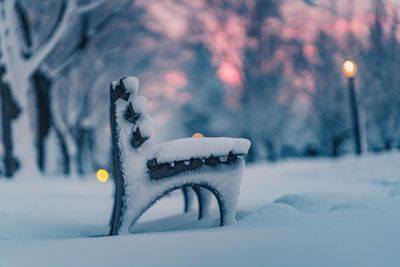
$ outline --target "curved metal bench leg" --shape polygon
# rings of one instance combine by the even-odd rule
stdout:
[[[110,228],[109,235],[117,235],[119,226],[121,220],[123,204],[123,200],[124,190],[123,186],[122,181],[116,181],[116,189],[115,187],[116,192],[114,194],[114,203],[112,212],[112,216],[110,222]]]
[[[164,197],[169,193],[179,188],[174,188],[166,190],[158,194],[155,194],[152,198],[142,199],[142,201],[139,201],[128,204],[130,206],[126,208],[128,214],[124,214],[128,216],[122,217],[122,213],[120,219],[118,226],[116,230],[116,234],[128,234],[131,228],[146,210],[153,206],[156,202]],[[190,197],[192,204],[194,203],[194,199],[196,195],[194,189],[190,186],[184,186],[180,188],[185,195]],[[193,210],[193,205],[191,205],[191,206]]]
[[[129,234],[130,228],[133,226],[143,213],[144,212],[148,209],[148,206],[144,205],[141,205],[141,207],[136,209],[132,209],[130,210],[131,214],[129,214],[129,217],[123,216],[125,217],[121,217],[120,223],[118,227],[117,232],[118,235],[125,234]]]
[[[220,226],[224,226],[234,224],[236,221],[236,217],[235,219],[236,213],[236,206],[230,205],[229,201],[224,200],[224,197],[218,196],[217,198],[219,206],[220,214]]]
[[[198,199],[199,210],[198,219],[200,220],[204,218],[209,216],[209,214],[212,198],[212,193],[207,189],[202,188],[197,186],[193,187]]]
[[[220,213],[220,226],[230,225],[236,223],[236,218],[237,204],[240,191],[241,182],[243,175],[244,158],[240,158],[238,163],[238,167],[236,171],[231,175],[240,179],[232,179],[232,184],[231,182],[230,188],[225,188],[224,190],[213,192],[217,199],[219,207]]]
[[[121,173],[122,167],[122,163],[118,147],[118,138],[116,120],[116,108],[115,101],[111,101],[110,111],[112,138],[114,165],[114,172],[113,174],[115,183],[114,202],[110,224],[110,228],[109,235],[117,235],[120,222],[122,214],[123,200],[124,195],[125,191],[124,186],[124,180],[122,172]],[[110,95],[112,95],[114,90],[112,85],[110,85]]]
[[[186,213],[194,210],[195,206],[194,208],[195,196],[196,196],[195,193],[192,188],[187,186],[188,187],[183,187],[182,190],[184,201],[184,212]]]

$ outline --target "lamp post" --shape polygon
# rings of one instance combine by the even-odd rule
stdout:
[[[349,93],[350,107],[352,119],[353,127],[352,126],[353,131],[353,135],[355,144],[355,151],[357,155],[362,155],[361,135],[360,131],[359,112],[357,102],[356,91],[355,93],[354,79],[357,73],[357,65],[353,62],[349,60],[346,60],[343,65],[343,71],[345,75],[348,79],[348,85]]]

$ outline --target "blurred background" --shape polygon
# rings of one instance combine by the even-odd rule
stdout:
[[[400,4],[393,0],[251,0],[162,0],[96,0],[92,1],[76,0],[0,0],[0,69],[1,123],[0,168],[1,176],[9,178],[25,172],[31,175],[83,175],[93,173],[99,168],[112,169],[111,144],[109,121],[109,82],[132,75],[140,79],[140,93],[148,98],[147,112],[154,118],[155,128],[152,139],[157,142],[183,137],[189,137],[198,132],[206,136],[247,137],[253,142],[247,162],[275,161],[291,158],[314,157],[338,157],[346,154],[388,151],[400,148]]]

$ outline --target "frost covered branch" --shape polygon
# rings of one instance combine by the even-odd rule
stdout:
[[[106,25],[110,23],[114,16],[123,11],[127,5],[134,1],[128,0],[122,4],[115,8],[105,17],[98,23],[93,27],[82,25],[82,31],[80,35],[80,39],[77,45],[73,48],[68,57],[68,59],[55,69],[50,71],[50,75],[54,77],[60,73],[74,61],[78,57],[91,41],[94,36],[104,30]],[[83,20],[82,24],[85,24],[85,20]],[[104,1],[99,1],[95,3],[103,2]],[[86,13],[89,9],[85,9]],[[99,3],[96,7],[97,7],[101,4]],[[92,5],[91,10],[94,8]]]
[[[74,16],[78,15],[82,16],[89,12],[90,12],[102,5],[105,1],[101,0],[96,2],[85,5],[78,5],[76,0],[69,0],[64,2],[66,6],[61,8],[61,12],[57,23],[59,27],[56,27],[55,32],[51,36],[45,43],[29,61],[29,65],[31,70],[36,69],[46,58],[53,50],[63,37],[67,29],[71,26],[71,22]]]
[[[26,51],[24,52],[25,56],[29,56],[31,52],[32,44],[31,26],[26,9],[23,6],[20,1],[16,1],[15,5],[15,9],[17,14],[18,15],[22,30],[22,34],[24,39],[24,43],[26,47]]]
[[[102,5],[108,1],[104,0],[100,0],[84,5],[82,5],[75,9],[71,14],[71,18],[78,15],[82,15],[86,13],[90,12],[94,10]]]

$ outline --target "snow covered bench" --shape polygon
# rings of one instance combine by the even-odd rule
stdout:
[[[177,189],[185,189],[185,200],[189,201],[188,188],[193,188],[199,200],[199,219],[207,213],[210,203],[211,193],[217,198],[220,211],[220,226],[229,224],[235,221],[236,206],[239,193],[244,161],[243,157],[247,154],[250,144],[250,140],[237,138],[186,138],[163,143],[153,148],[147,141],[150,137],[152,130],[152,120],[144,111],[146,100],[143,96],[138,96],[138,80],[132,76],[110,84],[110,115],[116,171],[116,193],[110,235],[123,234],[129,233],[129,229],[148,208],[165,195]]]

